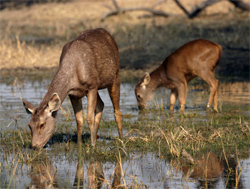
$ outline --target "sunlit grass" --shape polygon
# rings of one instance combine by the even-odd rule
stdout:
[[[8,75],[18,68],[30,68],[35,69],[48,68],[57,67],[59,63],[59,59],[63,45],[76,37],[84,30],[93,28],[102,27],[108,30],[114,37],[118,44],[120,53],[120,59],[121,77],[123,81],[132,81],[136,82],[143,76],[145,71],[149,72],[156,68],[168,55],[185,43],[191,40],[199,38],[203,38],[214,41],[222,45],[224,54],[218,68],[219,73],[223,72],[224,76],[217,74],[221,78],[228,81],[235,80],[239,77],[247,78],[246,72],[236,75],[231,73],[241,68],[244,72],[245,59],[241,59],[248,55],[243,52],[239,55],[238,51],[229,52],[225,46],[248,49],[248,41],[243,39],[248,37],[249,26],[247,18],[247,13],[240,13],[236,12],[226,15],[217,15],[204,19],[203,17],[192,20],[185,18],[174,17],[170,19],[157,18],[140,18],[129,14],[110,18],[101,23],[100,19],[101,13],[106,11],[103,8],[103,4],[99,2],[93,3],[85,3],[73,2],[75,3],[62,4],[58,4],[52,8],[47,9],[46,5],[36,6],[30,9],[18,10],[8,14],[8,11],[4,11],[1,20],[3,31],[0,35],[0,52],[1,62],[0,69],[10,69],[3,76]],[[241,61],[236,64],[232,64],[232,60]],[[91,8],[84,12],[83,9],[87,9],[91,4]],[[231,69],[230,74],[227,70],[228,66]],[[74,14],[68,15],[73,10]]]
[[[51,47],[45,46],[35,47],[24,42],[21,42],[18,35],[17,35],[14,41],[6,38],[0,40],[0,54],[1,60],[0,69],[7,68],[7,69],[20,68],[30,68],[39,67],[43,68],[46,67],[48,68],[53,67],[57,67],[59,63],[59,59],[61,51],[61,47],[53,46],[49,46]]]
[[[98,140],[94,150],[91,146],[89,136],[83,139],[84,143],[79,147],[75,139],[69,137],[68,140],[64,140],[68,133],[55,133],[56,138],[50,144],[48,153],[47,148],[36,151],[29,148],[30,144],[30,133],[28,128],[24,129],[18,128],[15,130],[9,130],[2,132],[0,139],[2,145],[1,152],[3,154],[4,168],[10,170],[14,176],[16,171],[23,164],[35,166],[42,165],[36,170],[44,169],[49,183],[53,183],[54,176],[53,175],[54,171],[49,164],[49,160],[51,156],[56,157],[60,154],[64,154],[68,162],[79,160],[79,154],[86,161],[90,161],[94,158],[96,162],[112,162],[116,163],[116,171],[113,172],[120,176],[119,185],[126,188],[134,187],[139,188],[145,185],[138,177],[131,175],[127,175],[126,171],[127,167],[122,166],[124,161],[132,161],[134,153],[140,154],[151,153],[155,154],[161,159],[167,159],[175,168],[183,171],[185,164],[195,170],[199,168],[201,163],[206,160],[201,157],[205,154],[211,154],[211,158],[220,158],[228,162],[232,156],[237,158],[238,166],[232,170],[229,162],[225,168],[229,174],[235,174],[236,180],[239,185],[239,179],[244,168],[241,167],[240,159],[244,158],[249,156],[250,129],[249,124],[250,117],[244,114],[245,111],[249,111],[249,107],[242,108],[223,104],[225,111],[218,114],[210,113],[206,116],[197,114],[188,114],[182,117],[178,114],[171,116],[168,113],[166,119],[159,119],[151,120],[144,116],[144,121],[138,121],[133,123],[127,122],[123,122],[123,128],[128,130],[123,141],[115,137],[102,138]],[[102,121],[99,128],[116,129],[116,122]],[[104,176],[99,178],[99,181],[107,186],[112,186],[114,180],[108,178]],[[124,177],[130,177],[133,182],[128,182]],[[206,182],[210,182],[209,175],[205,176]],[[154,111],[155,114],[166,110]],[[190,178],[183,173],[183,178]],[[73,134],[73,130],[66,131]],[[10,176],[10,184],[13,178]]]

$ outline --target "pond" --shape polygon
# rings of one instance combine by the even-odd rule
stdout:
[[[149,152],[139,153],[130,153],[129,157],[122,161],[100,161],[93,157],[90,160],[80,156],[69,158],[71,155],[65,152],[51,153],[57,145],[51,145],[42,150],[46,153],[47,160],[36,163],[23,163],[19,164],[18,161],[12,162],[15,158],[15,153],[10,153],[10,157],[6,157],[4,144],[0,144],[0,188],[76,188],[80,186],[83,188],[111,188],[120,185],[125,187],[156,188],[196,188],[200,187],[217,188],[230,188],[236,186],[247,189],[250,184],[250,156],[238,159],[232,155],[231,159],[223,159],[218,157],[212,153],[206,153],[200,158],[194,159],[197,163],[195,167],[187,166],[185,162],[181,163],[169,158],[163,158],[157,154]],[[20,98],[27,100],[38,106],[46,92],[51,80],[49,79],[44,79],[40,81],[19,81],[16,79],[12,84],[0,83],[0,89],[1,93],[0,100],[0,128],[2,133],[13,130],[26,129],[30,118],[25,111]],[[135,84],[127,83],[121,84],[121,96],[120,103],[124,122],[142,122],[164,120],[167,114],[169,117],[169,90],[161,89],[156,92],[155,97],[150,106],[151,111],[141,115],[137,109],[134,91]],[[219,114],[223,114],[223,109],[226,104],[234,104],[238,106],[250,106],[249,83],[237,84],[243,86],[236,90],[234,86],[222,85],[220,89],[219,102]],[[190,115],[194,114],[203,115],[207,113],[205,109],[209,93],[205,90],[191,87],[187,95],[186,114]],[[64,125],[65,130],[76,131],[76,124],[69,99],[67,98],[64,102],[59,114],[57,122],[58,125]],[[110,98],[106,89],[99,92],[105,106],[102,121],[109,122],[114,121],[113,108]],[[104,129],[100,128],[98,135],[101,136],[97,143],[105,137],[113,138],[118,136],[117,129]],[[87,101],[85,97],[83,100],[84,110],[84,116],[86,116],[87,110],[86,105]],[[235,170],[239,170],[239,172],[229,173],[227,168],[229,165]],[[180,116],[178,104],[175,109],[175,116]],[[87,122],[84,125],[84,133],[89,133]],[[124,135],[129,132],[128,128],[123,129]],[[31,149],[24,147],[23,151],[27,151],[27,155]],[[249,116],[249,108],[243,114]],[[163,111],[155,111],[158,109],[163,109]]]

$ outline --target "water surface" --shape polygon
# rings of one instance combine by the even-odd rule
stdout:
[[[207,170],[211,172],[211,178],[207,175],[205,180],[204,175],[203,166],[193,168],[177,165],[173,160],[161,159],[159,155],[148,153],[141,154],[137,153],[131,155],[130,160],[123,160],[121,164],[113,162],[97,162],[94,157],[91,161],[82,158],[69,161],[68,154],[62,153],[55,156],[50,153],[53,145],[47,148],[48,160],[40,164],[16,165],[15,176],[12,176],[14,168],[8,167],[9,160],[3,159],[3,150],[0,150],[0,188],[7,188],[10,183],[10,188],[26,188],[39,186],[53,188],[71,188],[80,184],[86,188],[93,186],[92,178],[103,180],[98,183],[104,188],[110,188],[111,183],[126,183],[126,186],[134,187],[138,184],[147,188],[190,188],[205,187],[208,183],[210,188],[222,188],[234,186],[236,182],[243,188],[247,188],[250,184],[250,158],[238,160],[242,167],[240,179],[236,181],[235,174],[228,174],[226,171],[227,164],[225,160],[219,159],[212,154],[204,154],[204,158],[213,162],[213,165],[207,165]],[[0,130],[3,131],[21,128],[27,128],[30,117],[25,111],[20,98],[23,98],[38,106],[46,92],[50,81],[49,79],[45,79],[40,82],[34,81],[17,82],[15,85],[0,84]],[[124,83],[121,86],[121,97],[120,101],[123,117],[123,121],[130,122],[153,120],[158,121],[165,118],[168,113],[169,103],[169,91],[164,89],[159,89],[151,103],[151,109],[164,109],[163,113],[158,111],[149,111],[142,115],[139,115],[134,94],[134,84]],[[205,107],[209,94],[206,90],[192,90],[188,91],[186,109],[186,114],[193,114],[206,115]],[[223,107],[226,103],[247,106],[250,104],[250,97],[248,89],[237,92],[229,90],[221,91],[219,101],[219,110],[223,111]],[[62,107],[65,113],[60,112],[57,123],[69,128],[76,129],[76,125],[68,97],[64,102]],[[100,95],[105,105],[102,121],[114,121],[112,104],[106,89],[100,91]],[[113,129],[109,131],[100,129],[98,135],[108,137],[118,136],[117,130]],[[230,166],[236,168],[238,162],[235,157],[228,161]],[[82,100],[84,107],[84,113],[86,116],[87,110],[86,105],[87,101],[86,97]],[[84,128],[84,133],[90,132],[86,122]],[[201,166],[204,164],[204,159],[197,159]],[[120,179],[115,178],[114,173],[118,171],[118,175],[121,175]],[[174,113],[178,115],[178,103]],[[129,131],[123,130],[124,134]],[[249,115],[249,111],[244,113]],[[1,144],[0,149],[4,147]]]

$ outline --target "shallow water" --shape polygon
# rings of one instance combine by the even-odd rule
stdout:
[[[235,174],[226,175],[224,169],[228,164],[224,161],[216,160],[212,159],[214,166],[212,168],[208,166],[208,172],[214,170],[211,177],[208,175],[205,180],[205,171],[200,170],[207,165],[202,165],[196,169],[177,166],[172,162],[161,159],[152,154],[148,153],[144,155],[134,154],[131,160],[122,162],[122,168],[120,171],[114,170],[121,164],[113,162],[114,163],[109,162],[103,163],[93,160],[90,162],[82,160],[84,159],[78,160],[68,161],[63,154],[58,154],[59,157],[50,158],[53,159],[44,163],[19,166],[16,170],[15,175],[9,188],[25,188],[30,187],[35,188],[39,186],[42,188],[71,188],[78,185],[82,186],[85,188],[90,188],[94,186],[92,179],[103,180],[100,185],[104,188],[110,188],[110,185],[116,181],[117,185],[124,183],[134,189],[137,183],[146,188],[191,188],[206,187],[206,179],[209,188],[230,188],[236,184]],[[249,169],[250,161],[249,159],[242,161],[241,166],[245,169],[241,172],[241,176],[238,182],[241,188],[248,188],[250,179]],[[1,172],[1,188],[6,188],[11,177],[12,169],[3,169]],[[125,176],[120,178],[115,178],[115,173],[118,174]],[[236,165],[235,159],[230,166]]]
[[[7,188],[11,179],[10,188],[23,188],[40,186],[54,188],[71,188],[79,183],[86,188],[92,186],[91,178],[96,178],[97,173],[101,173],[103,179],[109,182],[102,182],[102,188],[107,188],[111,187],[106,183],[112,183],[114,178],[114,171],[118,164],[107,162],[105,163],[94,161],[89,162],[85,159],[68,161],[66,157],[65,153],[54,156],[50,155],[50,149],[54,146],[46,148],[49,159],[44,164],[26,165],[18,165],[14,176],[12,179],[13,168],[7,167],[6,162],[3,158],[2,149],[0,152],[0,183],[0,188]],[[204,183],[204,173],[201,172],[201,168],[191,169],[184,166],[176,165],[175,162],[162,159],[156,155],[151,153],[141,154],[132,154],[129,160],[122,161],[122,166],[120,174],[124,176],[117,183],[126,183],[127,186],[136,186],[137,183],[149,188],[196,188],[200,186],[204,186],[208,183],[210,188],[224,188],[231,185],[234,186],[236,181],[234,173],[228,176],[225,171],[226,164],[225,160],[220,160],[213,157],[212,161],[217,165],[210,170],[216,170],[212,178],[207,177],[208,181]],[[22,128],[26,128],[30,118],[25,111],[20,99],[21,97],[29,101],[38,106],[47,90],[50,80],[45,79],[41,82],[17,82],[14,86],[3,83],[0,84],[0,131]],[[155,120],[164,119],[165,113],[152,113],[150,111],[143,115],[139,115],[134,94],[134,85],[125,83],[121,85],[121,111],[123,115],[123,121],[133,122],[143,120]],[[190,90],[187,95],[186,114],[190,114],[195,113],[201,115],[206,115],[205,107],[209,95],[206,91],[200,90]],[[250,98],[249,91],[233,92],[229,90],[227,91],[221,91],[219,101],[219,110],[223,110],[223,105],[228,103],[233,104],[250,105]],[[152,100],[151,105],[151,109],[168,108],[169,104],[169,91],[161,88],[155,95],[156,100]],[[246,189],[250,184],[250,157],[247,159],[240,159],[242,170],[239,185]],[[112,104],[108,94],[107,90],[101,90],[100,95],[105,104],[105,106],[102,120],[109,121],[114,120]],[[63,115],[61,110],[56,123],[64,124],[68,127],[76,128],[76,125],[73,114],[67,113],[68,117]],[[100,128],[99,135],[108,137],[119,136],[116,129],[105,131]],[[72,112],[71,105],[67,98],[63,104],[63,109],[67,112]],[[83,98],[84,114],[88,111],[86,107],[87,100]],[[236,158],[232,158],[231,163],[231,167],[236,167]],[[86,123],[84,132],[89,132],[88,128]],[[178,115],[178,104],[174,112]],[[203,160],[198,160],[203,166]],[[77,172],[81,173],[78,179]],[[244,113],[249,115],[249,111]],[[125,135],[127,130],[123,130]]]

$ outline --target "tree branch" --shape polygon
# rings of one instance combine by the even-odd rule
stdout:
[[[103,6],[110,10],[111,12],[113,9],[113,8],[105,3],[103,3]]]
[[[112,1],[114,5],[116,10],[120,10],[120,8],[115,0],[112,0]]]
[[[160,0],[156,2],[152,7],[152,9],[153,9],[160,5],[161,4],[162,4],[168,0]]]
[[[113,8],[107,5],[105,5],[110,11],[110,12],[103,14],[101,18],[102,21],[106,18],[110,16],[116,15],[120,13],[122,13],[134,11],[144,11],[149,12],[153,15],[155,16],[159,16],[168,17],[172,15],[170,14],[159,10],[155,10],[155,7],[167,1],[168,0],[158,0],[151,8],[145,7],[124,8],[119,7],[116,1],[117,0],[112,0],[114,6],[114,10]],[[177,5],[187,16],[187,17],[191,19],[199,15],[205,8],[221,1],[223,0],[205,0],[201,2],[198,6],[196,6],[189,11],[181,4],[179,0],[174,0]],[[243,9],[241,10],[245,10],[249,11],[250,9],[250,3],[246,3],[241,0],[227,0],[232,3],[237,7]]]
[[[116,15],[120,13],[130,12],[135,11],[143,11],[150,12],[152,15],[157,16],[168,17],[171,15],[163,11],[157,10],[153,9],[155,8],[141,7],[136,7],[124,8],[120,8],[116,2],[115,0],[112,0],[114,5],[115,10],[110,10],[111,11],[102,15],[101,20],[102,22],[105,18]],[[156,3],[153,7],[157,6],[157,5],[162,3],[166,1],[167,0],[161,0],[157,2]],[[108,9],[110,9],[110,7],[105,5]]]
[[[210,0],[204,1],[199,5],[194,8],[189,12],[179,1],[180,0],[175,0],[176,4],[180,7],[187,16],[191,19],[195,17],[199,14],[200,14],[200,12],[206,8],[206,7],[218,2],[222,1],[220,0]]]
[[[178,5],[181,10],[183,10],[184,13],[189,17],[190,14],[186,9],[179,1],[180,0],[175,0],[176,4]]]
[[[237,7],[243,10],[249,11],[250,9],[250,3],[247,3],[240,0],[228,0],[235,5]]]
[[[190,19],[191,17],[191,19],[195,17],[203,10],[207,7],[212,5],[212,4],[220,2],[222,0],[208,0],[203,2],[197,7],[192,9],[190,14],[189,17]]]

